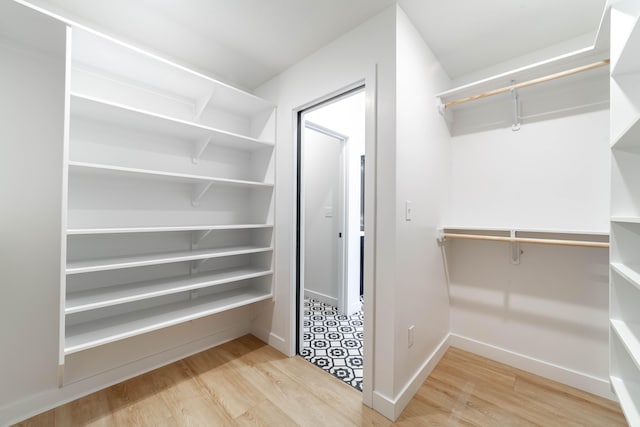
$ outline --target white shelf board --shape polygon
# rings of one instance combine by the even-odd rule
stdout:
[[[69,173],[100,175],[114,175],[137,179],[155,179],[193,184],[210,184],[240,187],[249,187],[268,188],[273,187],[273,184],[251,181],[222,178],[218,178],[195,175],[143,169],[125,167],[84,162],[69,161]]]
[[[586,230],[564,229],[553,229],[531,228],[507,227],[482,226],[454,225],[445,225],[438,228],[446,230],[454,230],[484,231],[507,232],[514,230],[517,232],[526,233],[562,234],[592,235],[597,236],[609,236],[609,230]]]
[[[240,267],[220,270],[182,277],[175,277],[145,281],[121,285],[76,292],[68,294],[66,299],[65,314],[72,314],[156,297],[234,282],[273,274],[271,270],[257,267]]]
[[[196,225],[174,226],[162,226],[130,227],[96,228],[72,228],[67,230],[67,235],[90,235],[113,234],[147,233],[164,232],[177,232],[229,230],[252,229],[262,229],[273,228],[273,225],[267,224],[231,224],[227,225]]]
[[[241,288],[210,295],[192,300],[173,303],[121,315],[114,316],[72,326],[67,326],[64,353],[68,355],[73,353],[153,331],[250,304],[271,298],[272,293],[249,288]]]
[[[640,217],[630,216],[612,216],[611,218],[611,222],[622,223],[640,223]]]
[[[638,115],[632,123],[614,139],[611,145],[611,148],[618,149],[640,149],[640,115]]]
[[[612,13],[612,22],[615,27],[617,39],[612,40],[612,61],[613,59],[611,74],[614,75],[626,74],[632,72],[640,71],[640,55],[637,54],[640,47],[640,26],[638,23],[640,12],[636,1],[623,2],[615,3]]]
[[[138,267],[207,259],[272,251],[272,247],[238,246],[232,247],[186,251],[179,251],[135,256],[115,257],[108,258],[67,262],[66,271],[67,275]]]
[[[640,273],[633,268],[624,264],[612,262],[610,265],[613,270],[629,282],[640,290]]]
[[[211,136],[211,144],[245,150],[253,150],[268,147],[273,147],[273,141],[265,141],[250,137],[171,117],[146,111],[128,106],[77,93],[71,93],[71,110],[72,124],[74,118],[100,122],[110,125],[139,131],[150,132],[167,136],[199,142]]]
[[[629,381],[624,381],[618,377],[610,376],[611,383],[618,398],[622,409],[627,421],[631,427],[636,427],[640,426],[640,384]]]
[[[250,93],[234,87],[126,43],[92,30],[75,26],[73,33],[73,50],[72,58],[73,64],[99,70],[106,73],[106,77],[144,86],[169,95],[187,96],[197,101],[208,92],[213,93],[210,104],[217,108],[237,114],[250,116],[274,108],[273,104]]]
[[[480,93],[510,85],[512,81],[521,82],[584,65],[601,60],[606,59],[609,54],[605,51],[597,51],[593,45],[575,51],[502,73],[483,79],[453,88],[435,95],[444,103],[456,99],[476,95]]]
[[[619,338],[621,342],[627,351],[631,359],[635,363],[637,368],[640,370],[640,324],[628,322],[621,320],[611,319],[610,322],[613,329]]]

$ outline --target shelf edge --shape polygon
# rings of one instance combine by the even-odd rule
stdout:
[[[244,301],[242,301],[225,306],[207,310],[180,317],[164,322],[150,325],[126,332],[115,334],[109,337],[84,344],[80,344],[70,347],[65,346],[64,351],[65,356],[92,348],[104,345],[125,339],[173,326],[193,320],[241,307],[265,300],[273,297],[273,292],[255,296]]]

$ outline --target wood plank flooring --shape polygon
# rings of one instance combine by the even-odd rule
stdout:
[[[613,426],[626,426],[619,404],[451,347],[397,421],[393,423],[361,403],[361,393],[299,357],[288,358],[252,336],[246,336],[95,393],[22,422],[20,426],[339,426]]]

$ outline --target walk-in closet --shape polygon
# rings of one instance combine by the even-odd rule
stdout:
[[[183,0],[0,0],[0,426],[137,425],[472,425],[491,426],[522,425],[640,426],[640,2],[636,0],[450,0],[323,0]]]

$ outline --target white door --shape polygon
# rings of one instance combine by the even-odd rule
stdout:
[[[344,288],[345,275],[344,271],[345,235],[344,231],[345,219],[345,174],[344,149],[346,138],[315,125],[307,123],[303,131],[302,147],[301,206],[302,229],[301,242],[301,274],[304,296],[330,304],[344,313],[344,302],[341,293]]]

